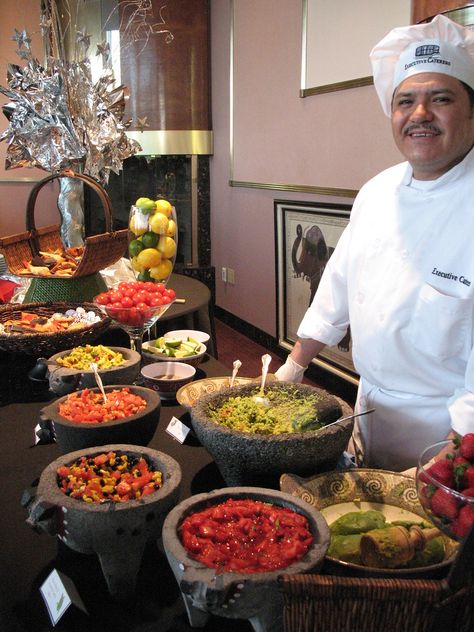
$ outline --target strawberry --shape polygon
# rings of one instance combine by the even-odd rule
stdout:
[[[474,466],[470,466],[464,471],[463,482],[463,487],[466,488],[474,487]]]
[[[465,496],[472,497],[474,498],[474,487],[469,487],[464,489],[463,489],[461,493]]]
[[[468,433],[462,437],[459,450],[460,455],[469,460],[474,460],[474,433]]]
[[[452,495],[440,488],[434,492],[434,493],[431,499],[431,510],[436,516],[450,520],[454,520],[457,516],[458,512],[458,502]]]
[[[454,535],[461,538],[465,537],[474,523],[474,506],[470,505],[465,505],[460,509],[459,514],[456,520],[451,523],[450,528]]]
[[[448,487],[454,487],[454,474],[453,461],[449,459],[441,459],[432,464],[426,471],[431,477]],[[430,479],[425,474],[425,472],[421,472],[419,478],[426,483],[431,483]]]

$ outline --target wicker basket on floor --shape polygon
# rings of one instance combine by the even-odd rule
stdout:
[[[9,334],[0,333],[0,349],[11,352],[22,353],[39,357],[48,357],[59,351],[91,343],[107,330],[111,322],[109,318],[102,312],[98,306],[90,303],[40,302],[25,304],[8,304],[0,306],[0,323],[2,324],[11,319],[19,319],[22,312],[32,312],[40,316],[48,317],[57,312],[64,313],[69,309],[75,309],[82,306],[86,311],[92,311],[100,317],[100,321],[89,326],[77,330],[54,333],[32,333],[25,334],[21,333]]]
[[[112,225],[112,207],[110,199],[104,188],[91,177],[71,171],[65,171],[60,173],[48,176],[36,184],[31,191],[28,199],[26,213],[26,232],[0,238],[0,251],[3,255],[11,274],[17,274],[26,267],[24,261],[30,261],[33,257],[38,256],[40,251],[63,250],[59,225],[53,225],[37,228],[35,221],[35,206],[38,194],[45,184],[54,180],[67,177],[80,180],[89,186],[99,197],[104,210],[106,233],[86,237],[84,253],[77,267],[71,276],[67,277],[57,275],[45,276],[21,274],[25,277],[48,279],[71,279],[91,275],[118,261],[126,251],[128,240],[128,228],[113,232]]]
[[[454,594],[450,594],[446,580],[365,578],[355,578],[309,574],[297,574],[280,576],[280,585],[284,601],[284,632],[433,632],[444,627],[461,632],[471,632],[474,628],[474,586],[470,585]]]

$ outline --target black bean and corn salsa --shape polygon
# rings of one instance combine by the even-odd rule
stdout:
[[[57,470],[58,484],[62,492],[68,496],[88,503],[121,502],[143,498],[161,488],[163,483],[163,473],[152,468],[145,457],[111,451],[93,456],[84,455],[69,465],[60,466]]]

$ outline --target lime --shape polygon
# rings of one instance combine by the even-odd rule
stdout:
[[[143,270],[138,274],[137,279],[139,281],[146,281],[144,282],[150,281],[152,280],[150,274],[149,270]]]
[[[175,256],[177,247],[175,242],[173,238],[166,236],[162,236],[159,240],[157,248],[162,254],[164,258],[169,259],[173,258]]]
[[[155,210],[156,206],[155,202],[149,198],[143,197],[141,197],[136,201],[135,206],[137,206],[144,213],[149,214],[153,212]]]
[[[141,240],[135,239],[129,243],[129,248],[128,246],[130,257],[135,257],[144,249],[144,245]]]
[[[146,231],[141,238],[144,247],[147,248],[153,248],[157,245],[159,237],[156,233],[150,231]]]
[[[165,345],[169,347],[177,348],[181,346],[182,341],[180,339],[176,338],[165,338]]]
[[[164,214],[160,212],[156,212],[150,219],[149,224],[150,230],[157,234],[165,235],[167,231],[169,222],[168,217]]]
[[[139,265],[144,269],[149,269],[158,266],[161,262],[162,257],[160,252],[153,248],[145,248],[136,257],[138,265]]]
[[[164,214],[169,218],[171,216],[172,210],[172,206],[169,201],[168,201],[164,199],[158,199],[155,203],[157,213],[158,212],[160,212]]]

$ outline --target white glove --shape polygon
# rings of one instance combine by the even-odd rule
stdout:
[[[289,356],[288,356],[284,365],[283,365],[275,372],[275,376],[278,381],[287,381],[297,383],[301,382],[303,378],[305,371],[307,367],[303,367],[297,363]]]

